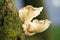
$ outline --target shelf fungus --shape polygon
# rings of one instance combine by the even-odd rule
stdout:
[[[36,8],[31,6],[32,5],[29,5],[19,10],[19,16],[23,22],[23,23],[22,27],[25,34],[25,35],[30,36],[34,35],[34,34],[42,32],[46,30],[47,28],[48,30],[48,28],[51,23],[51,21],[47,19],[45,20],[39,20],[35,19],[32,21],[33,18],[38,16],[39,14],[40,16],[40,12],[42,12],[43,7]]]

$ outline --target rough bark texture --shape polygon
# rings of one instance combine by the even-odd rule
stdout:
[[[41,19],[46,19],[47,17],[45,8],[44,3],[45,0],[24,0],[25,6],[27,5],[31,5],[35,7],[44,7],[43,11],[41,13],[37,18],[36,16],[36,20],[37,19],[41,20],[40,19],[43,20]],[[26,40],[48,40],[47,37],[47,31],[44,31],[46,32],[40,33],[30,37],[26,36]],[[35,18],[34,18],[34,19],[35,19]]]
[[[24,35],[21,27],[22,23],[20,19],[16,10],[15,3],[14,5],[14,0],[0,0],[0,40],[24,40]]]

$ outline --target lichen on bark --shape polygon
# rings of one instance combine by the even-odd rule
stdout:
[[[15,4],[14,0],[0,0],[0,40],[24,40],[24,35],[22,29],[22,23],[20,19],[16,10]]]

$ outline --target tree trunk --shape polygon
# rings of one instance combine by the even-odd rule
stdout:
[[[43,11],[41,13],[37,18],[36,16],[36,19],[40,19],[38,20],[42,19],[40,20],[44,19],[48,19],[47,18],[46,12],[44,4],[44,0],[24,0],[25,6],[27,5],[31,5],[35,7],[44,7]],[[30,37],[26,36],[26,40],[48,40],[47,37],[47,31],[44,31],[46,32],[40,33]],[[35,18],[34,18],[34,19],[35,19]]]
[[[24,35],[21,27],[22,23],[20,19],[16,10],[15,4],[14,0],[0,0],[0,40],[24,40]]]

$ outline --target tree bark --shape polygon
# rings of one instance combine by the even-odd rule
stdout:
[[[14,0],[0,0],[0,40],[24,40],[24,35],[21,27],[22,25],[22,23],[20,19],[16,10],[15,4]]]

